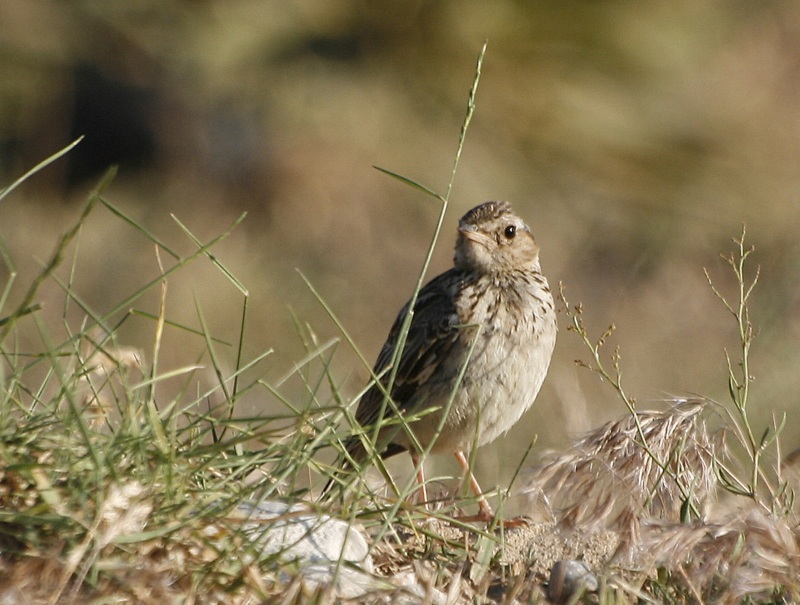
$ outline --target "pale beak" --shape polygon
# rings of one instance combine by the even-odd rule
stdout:
[[[492,238],[479,232],[474,225],[459,225],[458,229],[459,233],[469,240],[488,248],[493,242]]]

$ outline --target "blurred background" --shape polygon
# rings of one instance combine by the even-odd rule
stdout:
[[[489,40],[474,115],[430,277],[450,266],[457,218],[472,206],[489,199],[509,199],[528,221],[541,246],[542,267],[554,286],[563,281],[571,303],[583,302],[586,325],[598,336],[612,322],[618,327],[606,350],[620,345],[625,386],[643,408],[660,407],[669,396],[696,394],[727,400],[727,372],[723,349],[738,355],[736,324],[705,283],[705,266],[721,291],[735,298],[737,285],[719,254],[731,251],[744,223],[762,275],[752,300],[752,317],[758,331],[752,354],[751,408],[758,428],[787,411],[786,452],[799,445],[800,245],[800,4],[791,0],[765,2],[681,0],[665,4],[622,1],[469,3],[454,1],[364,2],[355,0],[111,2],[0,1],[0,184],[5,185],[82,134],[86,137],[74,151],[22,186],[0,205],[0,234],[19,274],[12,297],[20,295],[109,164],[119,164],[119,174],[105,197],[184,255],[194,249],[169,214],[174,214],[204,241],[218,235],[245,210],[249,217],[214,252],[250,290],[245,355],[274,348],[264,367],[265,380],[278,381],[306,354],[294,320],[311,327],[321,343],[342,336],[297,274],[301,269],[337,315],[367,359],[374,360],[397,312],[413,289],[439,213],[438,202],[374,170],[375,164],[445,192],[479,50]],[[495,481],[499,461],[519,457],[536,435],[538,449],[561,445],[625,410],[610,388],[573,361],[588,356],[562,313],[560,341],[537,407],[505,439],[483,452],[479,467]],[[159,273],[153,247],[143,236],[101,207],[90,216],[70,259],[73,286],[90,308],[104,314]],[[167,316],[198,328],[198,305],[214,334],[235,343],[242,311],[242,296],[209,262],[198,262],[169,281]],[[166,331],[161,371],[201,361],[204,340],[180,330]],[[346,341],[340,343],[332,366],[345,394],[355,396],[370,375]],[[120,342],[150,351],[155,326],[137,317],[120,328]],[[58,325],[64,312],[63,293],[52,283],[43,292],[46,314]],[[301,380],[293,377],[280,388],[294,402],[308,397]],[[249,401],[255,411],[283,409],[262,390]],[[157,291],[130,305],[156,314]],[[236,348],[220,345],[221,356],[233,367]],[[84,313],[72,304],[66,316],[79,323]]]

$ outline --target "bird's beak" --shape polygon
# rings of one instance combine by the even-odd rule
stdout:
[[[475,226],[466,224],[468,225],[459,225],[458,229],[459,233],[467,239],[483,246],[488,247],[492,242],[491,238],[479,232]]]

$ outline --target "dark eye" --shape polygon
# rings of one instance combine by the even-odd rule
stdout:
[[[514,238],[516,234],[516,226],[514,225],[509,225],[505,228],[504,233],[505,237],[510,240]]]

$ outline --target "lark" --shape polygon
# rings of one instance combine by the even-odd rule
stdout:
[[[365,431],[347,440],[345,466],[362,465],[368,458],[364,440],[376,437],[373,447],[383,458],[408,450],[417,470],[423,502],[428,500],[421,457],[423,452],[454,454],[478,499],[479,513],[473,519],[487,522],[495,516],[470,468],[469,456],[472,449],[490,443],[508,431],[534,403],[547,373],[556,339],[557,325],[552,293],[540,267],[539,248],[528,225],[512,209],[508,202],[490,201],[471,209],[459,221],[453,268],[432,279],[420,291],[414,305],[410,326],[400,352],[402,328],[409,310],[410,301],[401,309],[375,364],[373,373],[379,379],[362,395],[355,418]],[[398,422],[398,414],[408,422]]]

